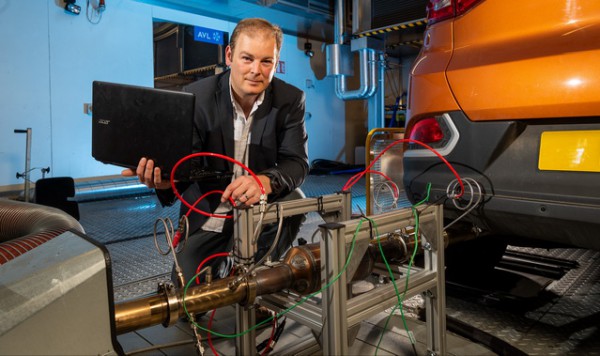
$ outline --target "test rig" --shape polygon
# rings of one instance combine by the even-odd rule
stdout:
[[[442,206],[434,205],[396,210],[364,219],[351,219],[351,195],[348,191],[324,196],[235,209],[235,223],[236,275],[217,280],[209,280],[197,286],[162,283],[156,294],[115,304],[113,298],[109,255],[104,247],[87,238],[80,226],[56,209],[18,202],[0,201],[0,235],[5,242],[15,242],[39,232],[18,236],[24,232],[11,230],[9,226],[37,221],[43,226],[48,221],[61,219],[62,229],[53,228],[42,233],[56,235],[48,241],[0,265],[0,305],[4,315],[0,330],[1,353],[72,353],[121,354],[122,350],[116,339],[117,335],[159,324],[167,327],[176,323],[179,318],[229,305],[236,305],[236,332],[248,331],[255,323],[254,305],[261,305],[309,327],[315,336],[314,344],[325,354],[346,354],[357,333],[362,320],[399,304],[398,290],[405,299],[423,292],[427,319],[427,348],[430,354],[445,354],[444,235],[442,231]],[[318,211],[325,223],[319,226],[321,238],[319,243],[301,245],[291,248],[281,261],[268,261],[259,265],[247,264],[256,251],[251,239],[258,224],[278,223],[283,217]],[[391,272],[388,282],[378,285],[370,291],[356,295],[352,293],[351,282],[367,278],[375,272],[386,275]],[[251,330],[236,338],[237,354],[255,354],[255,331]],[[423,253],[424,266],[407,270],[407,262],[413,249]],[[26,215],[23,221],[10,221],[16,206],[19,214]],[[36,335],[35,342],[31,342],[31,335]]]

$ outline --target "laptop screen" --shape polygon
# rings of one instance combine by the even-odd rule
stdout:
[[[152,158],[161,169],[163,177],[169,177],[175,163],[192,152],[193,123],[195,99],[193,94],[124,84],[94,81],[93,90],[92,157],[104,163],[135,169],[141,157]],[[189,163],[178,167],[176,179],[189,180]]]

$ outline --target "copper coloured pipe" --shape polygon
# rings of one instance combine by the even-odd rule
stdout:
[[[320,289],[320,254],[319,243],[294,247],[289,250],[282,263],[271,267],[261,267],[232,289],[233,282],[237,280],[237,276],[229,277],[198,286],[189,287],[185,298],[185,305],[189,315],[204,312],[237,303],[244,305],[254,302],[254,297],[277,292],[286,289],[291,289],[301,294],[308,294]],[[170,325],[174,318],[184,317],[186,313],[183,307],[183,290],[175,292],[176,296],[170,295],[165,290],[158,294],[120,303],[115,305],[115,320],[117,335],[158,324]],[[361,262],[360,273],[355,274],[355,279],[364,278],[372,269],[375,253],[367,252]]]
[[[290,289],[304,295],[317,291],[321,287],[320,270],[320,254],[319,243],[294,247],[290,249],[281,263],[271,267],[259,267],[253,273],[240,283],[233,283],[239,277],[235,276],[217,280],[198,286],[189,287],[185,299],[185,305],[188,313],[193,314],[204,312],[237,303],[243,305],[253,303],[256,296],[274,293],[286,289]],[[117,335],[159,324],[170,325],[177,319],[186,315],[183,306],[183,290],[169,292],[164,290],[158,294],[120,303],[115,305],[115,319]],[[380,242],[387,260],[392,261],[401,261],[414,249],[414,241],[407,239],[403,242],[396,236],[372,241],[361,261],[352,280],[365,279],[372,271],[375,263],[381,256],[379,249]]]
[[[188,288],[185,298],[185,305],[188,313],[193,314],[205,312],[222,307],[238,303],[245,304],[249,303],[250,286],[256,286],[256,296],[287,288],[292,279],[289,267],[283,264],[272,268],[257,271],[256,277],[238,284],[237,287],[231,288],[232,282],[236,280],[235,276],[217,280],[210,283]],[[117,335],[159,324],[168,326],[173,316],[177,318],[187,316],[183,307],[183,289],[177,292],[176,303],[169,303],[169,296],[166,292],[121,303],[115,305],[115,320]],[[174,315],[169,312],[172,308],[176,309]]]
[[[162,323],[169,318],[167,298],[161,294],[160,294],[116,304],[115,305],[115,315],[116,333],[121,334]]]

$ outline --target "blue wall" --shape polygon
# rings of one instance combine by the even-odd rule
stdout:
[[[212,28],[231,33],[235,23],[149,5],[131,0],[110,0],[99,24],[91,24],[85,17],[85,1],[77,1],[82,7],[81,16],[68,15],[60,6],[61,0],[2,0],[0,5],[0,191],[7,190],[13,185],[24,183],[14,175],[25,170],[25,135],[13,133],[14,129],[33,128],[31,167],[51,167],[50,176],[70,176],[76,179],[119,174],[122,168],[102,164],[91,158],[91,117],[83,113],[83,104],[91,102],[91,84],[94,79],[148,86],[153,86],[153,61],[152,22],[157,19]],[[304,40],[286,34],[281,58],[286,64],[286,73],[277,75],[282,79],[305,90],[307,98],[307,128],[309,135],[309,158],[340,159],[339,153],[345,151],[345,104],[335,96],[333,80],[316,76],[313,68],[322,67],[325,63],[315,63],[324,56],[306,57],[303,52]],[[40,170],[32,172],[32,181],[41,178]],[[313,41],[313,48],[319,51],[323,44]],[[309,88],[306,84],[307,80],[313,84]]]

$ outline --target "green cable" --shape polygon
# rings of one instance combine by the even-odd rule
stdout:
[[[375,355],[377,355],[384,334],[387,329],[388,324],[396,309],[400,309],[401,317],[403,325],[412,344],[414,345],[415,341],[408,327],[403,308],[402,303],[408,289],[408,284],[410,276],[410,272],[418,249],[419,219],[416,208],[429,200],[431,187],[431,183],[428,183],[426,189],[427,193],[425,198],[411,207],[411,209],[415,219],[415,230],[414,234],[415,238],[415,243],[413,251],[407,267],[407,272],[405,280],[405,287],[403,292],[401,295],[396,285],[392,270],[385,256],[381,243],[379,233],[378,235],[376,224],[375,227],[379,248],[383,260],[392,282],[398,299],[398,303],[394,307],[387,318],[375,350]]]
[[[358,232],[363,222],[367,219],[361,219],[355,230],[348,256],[342,270],[327,284],[317,291],[310,294],[303,298],[295,304],[276,315],[277,319],[278,318],[289,312],[316,295],[328,288],[339,279],[341,275],[345,272],[350,262],[353,253]],[[271,321],[274,317],[272,316],[242,332],[235,334],[224,334],[213,331],[210,330],[201,326],[194,321],[193,325],[199,329],[217,336],[225,338],[234,338],[245,335],[251,331],[266,323]],[[184,290],[182,301],[183,307],[187,317],[191,319],[191,317],[187,309],[185,301],[185,297],[192,281],[203,272],[201,271],[192,277],[186,284]]]

